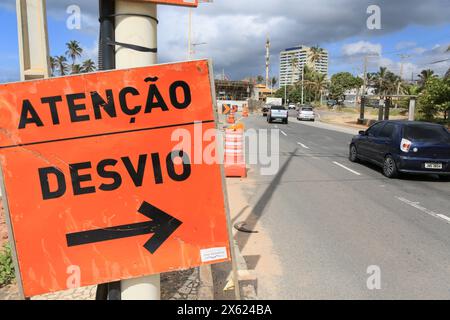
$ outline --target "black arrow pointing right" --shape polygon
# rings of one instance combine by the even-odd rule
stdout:
[[[144,244],[144,248],[153,254],[182,223],[182,222],[171,216],[161,210],[146,202],[145,201],[137,211],[152,220],[151,221],[106,228],[66,234],[67,244],[70,247],[82,245],[131,237],[153,233],[153,236]]]

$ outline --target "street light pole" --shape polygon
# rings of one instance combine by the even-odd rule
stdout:
[[[302,66],[302,82],[301,97],[301,103],[303,106],[304,102],[304,63]]]
[[[191,44],[191,40],[192,22],[192,10],[193,9],[189,8],[189,12],[188,17],[189,15],[188,22],[188,60],[191,60],[191,55],[192,51]]]

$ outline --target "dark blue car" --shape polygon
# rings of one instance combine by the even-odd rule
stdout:
[[[355,162],[359,160],[369,161],[382,167],[384,175],[390,178],[395,178],[400,173],[429,174],[436,174],[447,180],[450,175],[450,132],[445,127],[441,125],[423,122],[403,121],[382,121],[374,124],[368,130],[359,132],[359,135],[354,137],[350,145],[349,157],[350,161]]]

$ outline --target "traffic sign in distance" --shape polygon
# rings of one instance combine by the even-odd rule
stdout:
[[[204,161],[203,155],[215,152],[216,138],[207,134],[216,127],[213,108],[211,71],[208,60],[195,61],[97,73],[35,81],[0,85],[0,159],[9,213],[18,260],[20,281],[26,297],[56,291],[182,269],[229,260],[230,254],[223,191],[223,179],[219,162]]]
[[[230,113],[231,109],[230,105],[228,104],[223,104],[222,107],[222,112],[224,115],[228,115]]]

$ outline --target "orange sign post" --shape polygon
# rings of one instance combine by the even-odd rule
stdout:
[[[70,288],[114,281],[226,261],[230,259],[230,253],[221,168],[217,162],[203,161],[202,156],[215,152],[215,137],[203,140],[207,130],[215,129],[215,114],[213,110],[211,70],[207,60],[195,61],[81,75],[28,82],[0,85],[0,160],[10,223],[18,261],[20,281],[26,297]],[[192,139],[181,144],[176,129]]]

